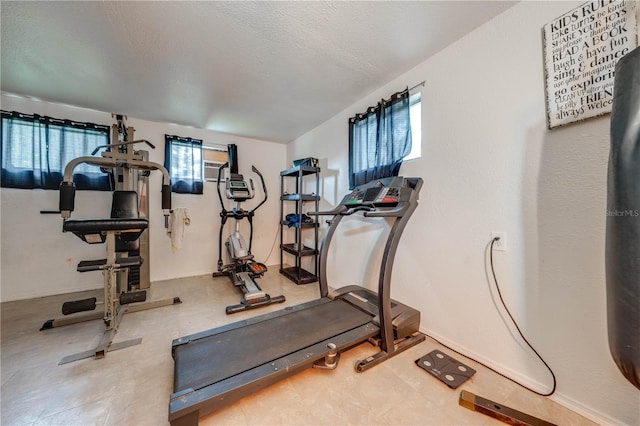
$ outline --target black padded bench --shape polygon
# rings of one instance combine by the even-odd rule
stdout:
[[[148,219],[110,218],[112,219],[80,219],[66,220],[63,225],[63,232],[71,232],[87,243],[92,244],[105,243],[107,232],[115,232],[119,234],[127,233],[126,240],[136,240],[148,226]]]

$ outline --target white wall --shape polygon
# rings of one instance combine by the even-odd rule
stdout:
[[[498,314],[487,272],[486,253],[492,230],[507,232],[508,251],[495,253],[496,271],[503,295],[523,332],[556,372],[559,390],[552,398],[602,423],[640,425],[640,394],[619,372],[609,354],[607,339],[604,261],[607,162],[609,149],[609,116],[550,131],[546,130],[541,32],[542,26],[583,2],[522,2],[288,145],[288,159],[312,156],[321,159],[323,184],[321,192],[325,207],[337,203],[348,190],[348,117],[397,91],[426,79],[422,94],[422,158],[404,163],[401,174],[425,179],[419,206],[400,243],[393,276],[392,297],[417,307],[422,313],[422,330],[544,392],[550,389],[551,377],[527,347],[514,339],[506,321]],[[367,248],[379,242],[386,226],[378,224],[358,228],[355,219],[336,237],[328,271],[330,286],[360,283],[373,288],[378,266],[366,268],[380,258],[380,250]]]
[[[77,263],[81,260],[104,258],[105,245],[88,245],[70,233],[62,233],[62,220],[59,215],[41,215],[39,210],[56,210],[58,206],[58,191],[30,190],[2,188],[0,192],[1,214],[1,301],[7,301],[103,287],[100,272],[76,273]],[[192,223],[185,230],[182,249],[174,254],[164,228],[160,192],[162,176],[158,171],[151,174],[150,189],[150,280],[153,281],[211,273],[215,270],[218,257],[218,239],[220,205],[214,183],[205,182],[203,195],[173,194],[172,207],[187,207]],[[234,143],[238,145],[240,172],[257,179],[251,171],[252,163],[263,173],[269,194],[268,202],[258,210],[254,219],[254,239],[253,252],[258,260],[274,266],[279,260],[277,247],[267,259],[279,229],[279,172],[286,168],[286,145],[238,137],[211,131],[161,123],[151,122],[130,117],[126,124],[135,127],[135,139],[147,139],[157,147],[150,151],[150,160],[164,164],[164,134],[171,134],[202,139],[205,145],[223,145]],[[92,122],[109,125],[114,123],[110,113],[96,111],[25,99],[3,94],[1,99],[4,110],[47,115],[58,118]],[[108,217],[110,210],[110,193],[95,191],[77,191],[73,219]],[[242,205],[249,208],[258,203],[251,200]],[[248,237],[247,223],[243,223],[243,233]]]

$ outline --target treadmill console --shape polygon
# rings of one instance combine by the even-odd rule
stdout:
[[[351,207],[361,205],[372,205],[378,207],[392,207],[398,204],[400,200],[400,193],[402,188],[390,186],[375,186],[371,187],[365,188],[358,187],[347,196],[343,202],[344,205]]]

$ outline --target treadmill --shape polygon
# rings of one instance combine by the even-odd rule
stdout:
[[[376,180],[360,186],[344,197],[338,206],[331,211],[306,213],[315,216],[332,216],[320,249],[319,299],[198,333],[175,339],[172,344],[172,354],[174,361],[174,388],[169,405],[169,420],[172,426],[197,425],[200,417],[229,405],[270,385],[310,367],[332,369],[336,367],[340,353],[368,340],[380,348],[379,352],[356,363],[355,371],[362,372],[423,341],[426,337],[419,332],[420,312],[390,298],[390,283],[394,259],[402,232],[418,204],[418,196],[423,183],[421,178],[392,177]],[[329,293],[326,270],[329,246],[337,228],[343,217],[360,213],[366,218],[389,218],[391,225],[380,266],[377,293],[356,285],[344,287]]]

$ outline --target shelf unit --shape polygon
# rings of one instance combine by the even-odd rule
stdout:
[[[280,172],[280,191],[281,195],[280,210],[280,273],[284,275],[289,279],[299,285],[318,281],[318,242],[319,224],[314,216],[312,223],[299,221],[289,229],[286,219],[287,214],[295,214],[300,215],[304,213],[303,208],[306,203],[313,203],[312,211],[319,211],[319,178],[320,168],[307,166],[296,166]],[[295,182],[295,193],[285,193],[285,187],[287,181]],[[315,184],[315,190],[310,193],[304,193],[305,181],[311,184]],[[304,244],[305,231],[313,232],[313,236],[306,240],[308,245]],[[285,242],[285,234],[293,234],[293,242]],[[307,264],[311,264],[305,269],[302,264],[305,259]],[[285,261],[291,259],[293,266]],[[294,206],[292,212],[290,206]]]

